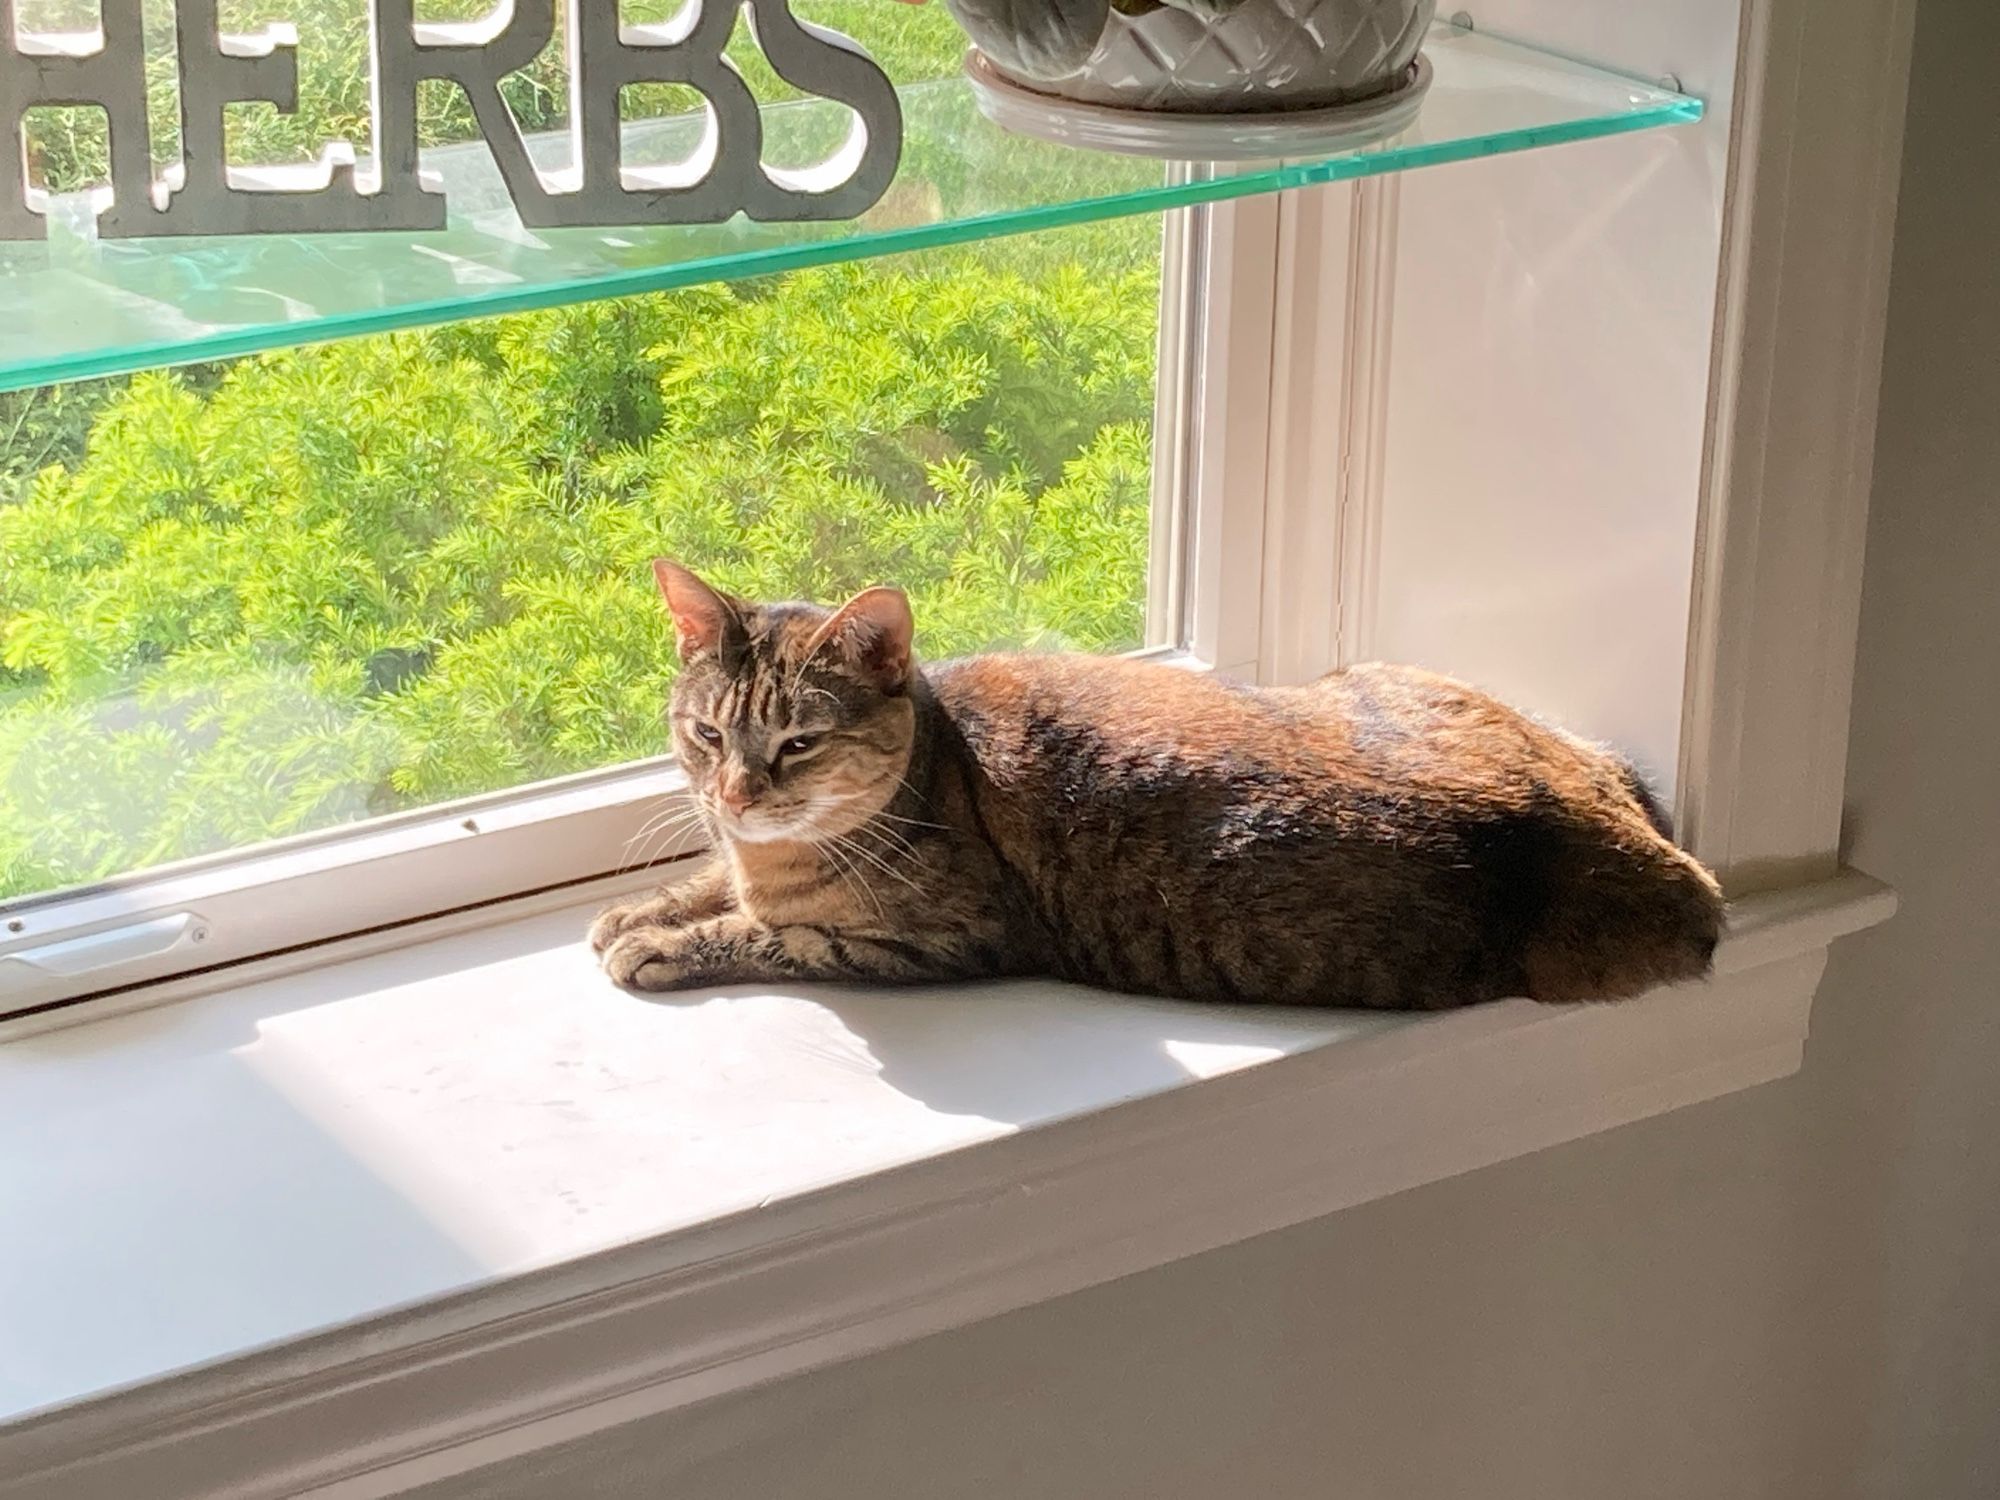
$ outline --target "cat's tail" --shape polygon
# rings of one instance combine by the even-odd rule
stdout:
[[[1610,756],[1618,783],[1661,841],[1632,840],[1621,849],[1622,858],[1606,861],[1601,843],[1588,841],[1571,851],[1564,876],[1528,944],[1524,959],[1529,996],[1551,1002],[1622,999],[1658,986],[1707,977],[1726,921],[1726,903],[1719,885],[1698,860],[1675,845],[1671,817],[1637,767],[1622,757]]]
[[[1670,845],[1630,851],[1631,858],[1603,864],[1601,847],[1584,850],[1537,923],[1523,956],[1528,995],[1554,1003],[1626,999],[1658,986],[1707,977],[1725,925],[1726,903],[1718,883],[1692,856]]]

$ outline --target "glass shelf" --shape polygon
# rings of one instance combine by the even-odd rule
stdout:
[[[860,220],[834,224],[752,224],[526,231],[512,212],[483,145],[427,151],[424,165],[445,179],[452,220],[443,232],[127,241],[70,238],[0,246],[0,390],[210,359],[338,337],[717,281],[1447,163],[1699,120],[1700,101],[1488,36],[1439,24],[1426,45],[1435,77],[1415,125],[1384,141],[1331,157],[1244,166],[1190,168],[1078,150],[1008,134],[981,117],[967,80],[941,80],[904,89],[905,145],[899,176],[881,203]],[[811,160],[845,130],[846,112],[817,100],[766,109],[767,160]],[[698,115],[643,122],[627,128],[626,161],[676,160],[692,148]]]

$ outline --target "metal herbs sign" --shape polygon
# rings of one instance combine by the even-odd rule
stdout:
[[[231,167],[224,158],[224,108],[246,101],[297,111],[297,32],[285,24],[252,35],[223,34],[216,0],[175,0],[182,158],[155,180],[149,135],[141,0],[101,0],[101,27],[91,33],[20,34],[13,0],[0,0],[0,119],[13,138],[0,149],[0,239],[40,238],[48,199],[28,182],[22,141],[26,111],[43,105],[93,105],[105,111],[110,140],[109,191],[95,194],[96,232],[106,238],[441,229],[447,204],[436,183],[418,172],[417,91],[422,81],[440,80],[462,88],[522,222],[532,228],[719,222],[741,212],[757,220],[837,220],[858,216],[878,200],[894,176],[901,146],[901,111],[893,87],[877,65],[851,40],[793,17],[785,0],[694,0],[664,25],[621,26],[617,0],[503,0],[484,21],[420,25],[411,0],[370,0],[372,155],[362,162],[347,142],[329,143],[318,163],[284,167]],[[762,125],[753,94],[724,54],[740,8],[776,74],[802,92],[846,105],[855,116],[845,143],[816,166],[785,171],[761,163]],[[621,163],[620,90],[653,82],[690,85],[708,101],[706,129],[692,156],[673,165],[633,167]],[[501,79],[535,61],[554,41],[556,3],[566,6],[564,38],[570,83],[567,165],[553,172],[538,167],[500,92]]]

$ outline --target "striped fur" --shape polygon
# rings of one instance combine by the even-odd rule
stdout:
[[[1659,806],[1624,762],[1456,682],[1406,667],[1360,666],[1296,689],[1253,689],[1135,660],[997,654],[920,670],[909,657],[909,609],[894,590],[871,590],[838,612],[801,604],[749,606],[666,564],[661,571],[685,662],[670,709],[674,738],[719,854],[697,879],[604,914],[591,936],[614,980],[644,990],[794,978],[905,982],[1039,973],[1139,993],[1222,1001],[1434,1009],[1519,994],[1550,1001],[1618,998],[1707,972],[1723,906],[1714,879],[1668,839]]]

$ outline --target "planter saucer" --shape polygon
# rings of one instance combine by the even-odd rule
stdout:
[[[1322,108],[1235,113],[1143,111],[1070,101],[1030,89],[1004,76],[976,47],[968,52],[965,67],[981,112],[1002,129],[1078,148],[1186,162],[1236,162],[1329,155],[1373,144],[1403,131],[1416,119],[1432,78],[1431,64],[1422,54],[1411,64],[1402,83],[1389,91],[1350,103]]]

